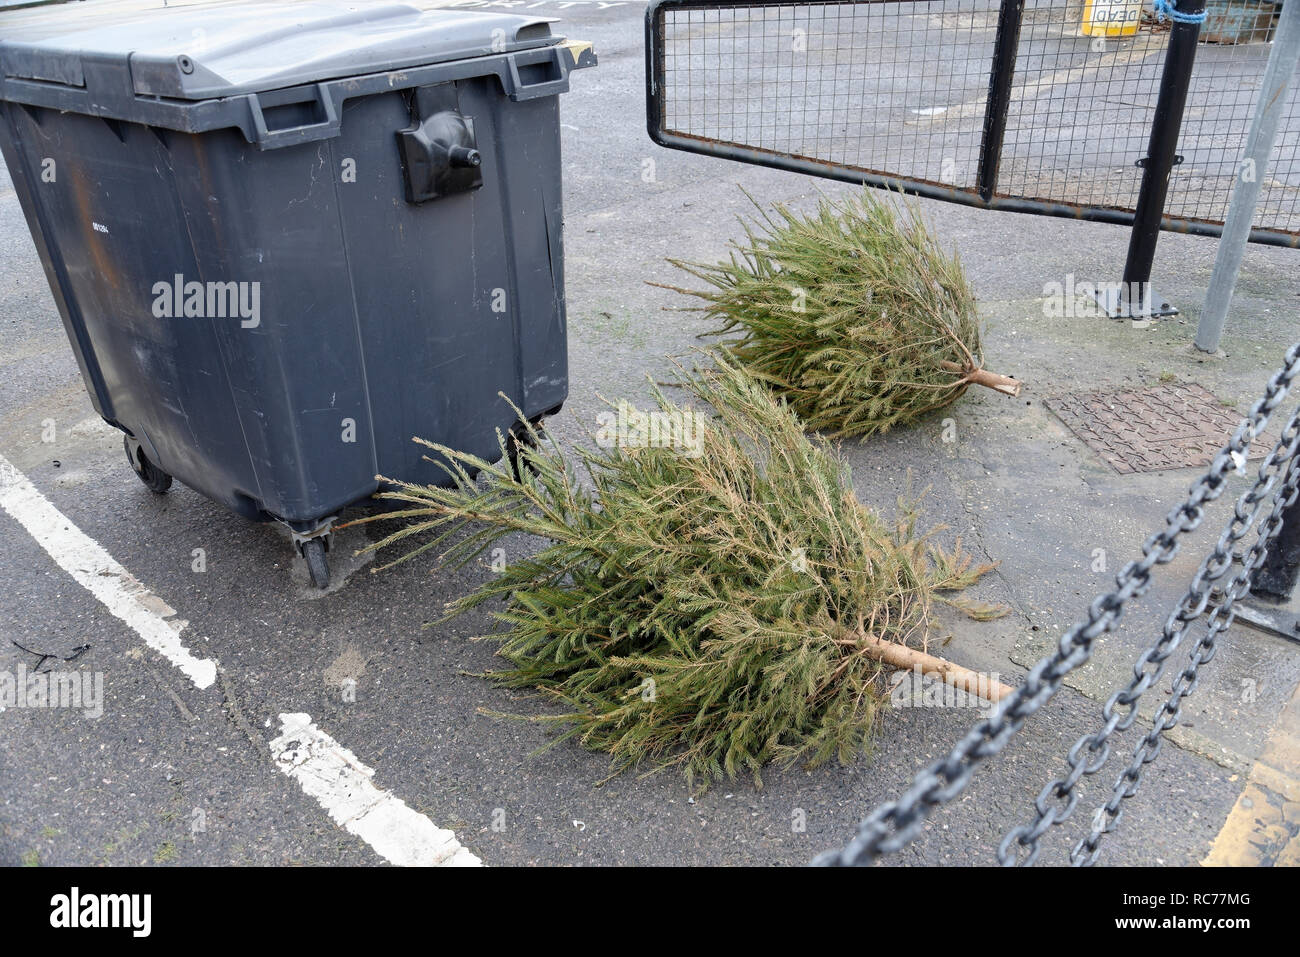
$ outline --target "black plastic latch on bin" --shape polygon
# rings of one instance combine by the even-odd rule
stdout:
[[[477,188],[483,184],[481,161],[472,119],[459,112],[454,84],[447,83],[418,88],[412,98],[413,127],[397,133],[405,179],[407,202],[420,203],[444,196]]]

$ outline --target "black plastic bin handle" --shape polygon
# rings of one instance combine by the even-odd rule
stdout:
[[[253,127],[254,143],[261,149],[273,149],[332,137],[338,134],[340,127],[339,112],[329,85],[322,83],[309,86],[252,95],[248,99]],[[312,116],[310,122],[297,122],[305,114]],[[289,120],[287,125],[277,125],[282,118]]]

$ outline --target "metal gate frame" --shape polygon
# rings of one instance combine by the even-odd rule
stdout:
[[[699,10],[745,8],[859,5],[915,2],[919,0],[817,0],[811,3],[794,0],[652,0],[645,13],[647,131],[652,141],[663,147],[878,188],[979,208],[1131,226],[1136,217],[1133,209],[1095,205],[1081,205],[1000,194],[995,191],[1014,77],[1025,0],[1001,0],[983,121],[975,187],[958,187],[934,181],[897,176],[885,171],[834,163],[811,157],[665,130],[663,13],[669,9]],[[1223,223],[1211,220],[1162,215],[1158,227],[1165,231],[1213,237],[1222,235]],[[1251,228],[1250,242],[1300,249],[1300,235],[1267,228]]]

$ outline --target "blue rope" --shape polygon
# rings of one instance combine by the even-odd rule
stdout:
[[[1206,19],[1206,11],[1194,14],[1180,13],[1176,8],[1176,0],[1153,0],[1154,10],[1158,20],[1162,22],[1167,19],[1171,20],[1176,23],[1202,25]]]

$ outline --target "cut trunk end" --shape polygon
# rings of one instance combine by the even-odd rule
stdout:
[[[922,674],[933,677],[961,690],[994,703],[1014,693],[1015,689],[994,680],[990,676],[980,674],[922,651],[855,631],[852,637],[866,655],[898,668],[909,670],[919,669]]]
[[[970,382],[981,385],[1010,396],[1015,397],[1019,395],[1023,386],[1022,382],[1014,378],[991,372],[982,368],[973,370],[967,373],[967,378]]]
[[[947,371],[963,373],[964,381],[984,386],[1013,397],[1019,396],[1023,386],[1022,382],[1014,378],[994,373],[982,368],[974,368],[964,367],[955,362],[949,361],[943,361],[940,366]]]

